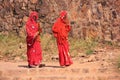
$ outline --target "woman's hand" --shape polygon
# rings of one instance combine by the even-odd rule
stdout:
[[[37,31],[34,37],[34,39],[40,34],[39,30],[38,33]]]

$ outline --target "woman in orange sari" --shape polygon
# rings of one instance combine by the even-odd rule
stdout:
[[[42,58],[42,50],[40,44],[40,36],[39,36],[42,31],[42,30],[39,25],[37,21],[38,17],[38,13],[34,11],[32,12],[31,12],[27,22],[26,25],[26,31],[27,35],[26,39],[27,45],[27,53],[28,63],[28,67],[31,68],[38,66],[44,66],[41,64]]]
[[[71,29],[70,24],[69,26],[69,22],[67,16],[67,12],[66,11],[62,11],[60,14],[60,16],[54,24],[52,28],[52,30],[57,41],[58,48],[59,52],[59,58],[60,66],[68,66],[72,64],[73,63],[70,57],[69,52],[68,36],[68,34]]]

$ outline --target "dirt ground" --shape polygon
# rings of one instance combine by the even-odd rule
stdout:
[[[58,61],[52,61],[42,62],[46,64],[46,66],[42,68],[35,68],[31,69],[27,68],[27,62],[15,62],[17,61],[10,62],[0,61],[0,80],[120,80],[120,70],[118,68],[118,59],[120,55],[120,51],[119,49],[109,48],[106,48],[102,49],[96,49],[95,53],[91,55],[87,56],[81,55],[79,57],[73,58],[73,62],[75,63],[68,67],[60,67]]]

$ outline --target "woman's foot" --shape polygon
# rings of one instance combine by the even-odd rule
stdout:
[[[65,65],[67,67],[71,65]]]
[[[40,64],[39,67],[40,68],[45,66],[45,64]]]
[[[34,65],[28,65],[28,68],[36,68],[36,66]]]
[[[65,65],[67,67],[71,65],[72,64],[74,63],[70,63]]]

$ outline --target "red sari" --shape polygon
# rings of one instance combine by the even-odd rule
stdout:
[[[28,64],[31,65],[35,65],[36,66],[40,64],[42,59],[42,52],[40,44],[40,38],[38,34],[36,38],[37,31],[38,33],[39,31],[39,27],[38,23],[34,20],[34,16],[37,20],[38,18],[38,13],[36,12],[31,12],[30,16],[26,24],[26,31],[27,35],[26,39],[27,45],[27,52]]]
[[[54,24],[52,28],[52,30],[54,34],[54,36],[55,36],[57,40],[57,44],[59,52],[59,61],[61,66],[68,66],[72,64],[73,63],[70,57],[69,53],[69,49],[68,38],[67,39],[68,35],[68,34],[71,29],[70,24],[69,26],[66,22],[65,23],[63,19],[65,15],[66,16],[67,15],[66,11],[62,11],[60,14],[60,18],[58,18],[56,22]]]

